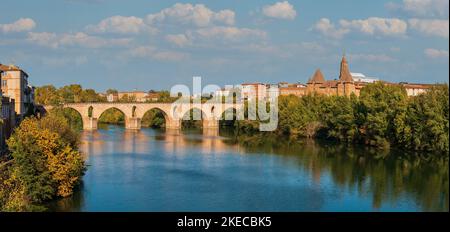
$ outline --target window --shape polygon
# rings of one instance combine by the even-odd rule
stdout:
[[[7,85],[7,80],[2,80],[1,85],[3,86],[1,87],[6,87]]]

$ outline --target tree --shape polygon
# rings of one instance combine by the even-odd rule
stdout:
[[[398,116],[395,121],[396,135],[397,142],[401,145],[407,148],[417,150],[439,151],[444,152],[448,155],[449,147],[449,90],[448,85],[440,85],[432,88],[425,93],[411,98],[406,108]]]
[[[35,99],[36,103],[44,105],[57,105],[60,103],[60,99],[56,88],[52,85],[47,85],[40,87],[36,88],[35,93]]]
[[[119,102],[127,103],[136,102],[136,96],[132,95],[124,94],[119,100]]]
[[[77,103],[81,102],[81,97],[82,89],[81,85],[73,84],[71,85],[65,86],[61,88],[58,90],[58,94],[60,97],[63,103]]]
[[[161,110],[153,109],[144,114],[144,115],[141,122],[143,126],[147,127],[160,128],[164,128],[165,126],[165,118],[164,114]]]
[[[118,90],[114,89],[108,89],[106,92],[107,95],[112,94],[118,94]]]
[[[335,139],[343,141],[352,142],[357,138],[358,132],[358,128],[356,124],[355,113],[355,106],[357,102],[356,96],[352,95],[350,98],[343,96],[336,96],[330,97],[326,99],[323,104],[323,108],[322,112],[320,116],[322,121],[324,125],[324,129],[326,132],[326,137]]]
[[[66,197],[71,195],[74,187],[78,185],[85,170],[85,164],[83,158],[78,150],[78,140],[65,119],[59,116],[50,114],[42,119],[30,118],[24,119],[7,142],[12,158],[11,165],[7,170],[7,176],[1,178],[1,185],[10,187],[10,191],[0,193],[2,200],[0,206],[2,210],[23,210],[27,211],[42,210],[42,203],[59,196],[60,197]]]
[[[318,95],[308,95],[301,98],[293,95],[288,96],[283,96],[279,97],[279,131],[284,134],[288,134],[297,137],[307,137],[311,138],[316,136],[316,134],[322,126],[323,126],[319,116],[321,113],[323,102],[325,99],[325,97]]]
[[[79,85],[70,85],[64,86],[58,89],[51,85],[47,85],[40,87],[36,88],[36,103],[44,105],[51,105],[55,106],[64,103],[94,102],[106,102],[106,97],[102,96],[92,89],[87,89],[83,90],[83,88]]]
[[[83,125],[82,118],[79,112],[71,108],[68,108],[56,107],[51,110],[50,109],[50,114],[58,115],[61,117],[65,118],[70,127],[73,131],[80,131],[83,129]]]
[[[121,124],[124,124],[125,122],[125,116],[123,112],[115,108],[111,108],[102,113],[102,114],[98,120],[99,120],[100,123]]]
[[[106,101],[106,98],[101,96],[94,91],[96,90],[90,89],[85,89],[87,90],[82,90],[81,95],[81,102],[97,102]]]
[[[362,123],[359,126],[364,136],[366,144],[385,147],[390,146],[391,142],[388,138],[394,138],[395,134],[394,121],[397,114],[403,111],[407,104],[407,95],[405,89],[400,86],[387,85],[381,82],[368,85],[361,90],[358,109],[360,111],[358,115],[359,117],[358,122]]]

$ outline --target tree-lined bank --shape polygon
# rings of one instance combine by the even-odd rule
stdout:
[[[400,86],[391,86],[380,83],[374,83],[363,88],[359,98],[353,95],[349,97],[337,96],[309,95],[301,98],[294,96],[279,96],[279,120],[278,129],[273,133],[298,138],[306,137],[336,140],[346,143],[361,143],[371,146],[386,148],[393,146],[410,150],[439,152],[448,154],[449,148],[449,90],[447,84],[437,85],[424,94],[412,97],[408,97],[404,88]],[[88,90],[84,90],[78,85],[72,85],[57,89],[51,86],[44,86],[36,90],[36,101],[41,104],[82,102],[86,99],[101,101],[105,100],[97,93]],[[252,135],[259,132],[259,122],[246,120],[225,124],[233,126],[238,134],[247,134]],[[146,114],[142,120],[142,125],[150,127],[164,127],[164,115],[156,110]],[[123,112],[113,109],[102,114],[98,122],[117,124],[122,124],[124,120]],[[81,128],[81,119],[74,120],[76,112],[68,112],[71,110],[62,110],[70,122]],[[183,124],[189,127],[202,124],[201,123],[187,122]]]

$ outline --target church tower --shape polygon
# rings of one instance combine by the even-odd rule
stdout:
[[[317,93],[321,93],[322,86],[324,85],[325,81],[324,75],[322,73],[320,69],[317,69],[312,77],[308,80],[307,87],[307,93],[310,94],[315,92]]]
[[[351,94],[356,92],[355,84],[352,76],[350,72],[347,60],[345,56],[346,55],[344,55],[341,61],[340,69],[340,73],[337,87],[338,91],[338,96],[350,96]]]

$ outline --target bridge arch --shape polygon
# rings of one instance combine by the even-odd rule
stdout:
[[[95,118],[99,121],[97,122],[101,122],[101,119],[104,119],[106,113],[109,113],[113,114],[116,112],[120,112],[121,116],[116,115],[120,118],[117,119],[119,120],[118,123],[124,123],[125,125],[127,116],[126,114],[123,110],[117,107],[113,106],[110,107],[102,110],[101,113],[98,114],[98,117]],[[116,120],[116,118],[111,118],[108,120]],[[112,123],[112,121],[106,121],[106,123]],[[117,116],[115,115],[109,115],[112,116]],[[124,117],[121,119],[122,115]]]
[[[244,119],[244,115],[243,108],[239,107],[236,105],[226,105],[219,110],[215,115],[218,116],[218,119],[222,120],[222,116],[224,116],[224,114],[231,111],[232,110],[236,115],[237,119]]]
[[[81,110],[75,107],[65,107],[63,108],[53,108],[49,110],[65,110],[66,112],[64,112],[65,114],[67,113],[67,110],[76,114],[77,116],[76,118],[70,117],[68,119],[69,124],[79,126],[76,124],[80,123],[81,130],[82,129],[84,129],[84,124],[86,123],[83,116],[82,113],[84,111],[79,111]],[[46,111],[47,113],[47,110]]]
[[[146,116],[150,114],[152,112],[153,112],[157,115],[153,115],[157,117],[161,115],[162,115],[164,122],[164,127],[168,128],[167,127],[169,123],[170,125],[171,120],[172,120],[167,113],[167,112],[159,107],[153,107],[149,108],[146,108],[144,112],[143,110],[141,116],[140,114],[141,122],[142,123],[148,122],[143,120],[149,120]],[[157,114],[160,113],[160,115]],[[153,119],[154,121],[154,118]]]

